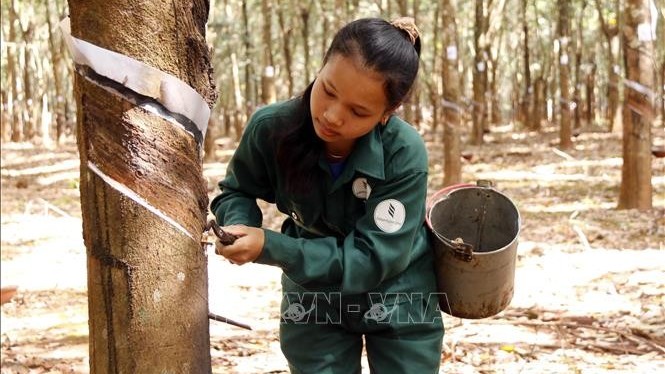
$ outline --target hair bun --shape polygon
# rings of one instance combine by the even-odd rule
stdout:
[[[393,20],[390,24],[395,27],[406,32],[407,33],[412,44],[416,45],[416,42],[420,36],[420,32],[417,26],[416,26],[414,18],[410,17],[400,17]]]

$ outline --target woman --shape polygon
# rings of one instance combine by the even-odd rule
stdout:
[[[350,22],[336,34],[324,58],[320,72],[301,97],[261,108],[254,114],[230,163],[226,177],[219,183],[222,193],[212,201],[211,208],[226,231],[240,237],[231,245],[218,247],[217,252],[236,264],[251,262],[277,266],[283,269],[282,283],[283,291],[280,343],[292,373],[358,373],[364,340],[371,371],[379,373],[436,373],[439,367],[443,328],[435,294],[435,280],[431,250],[424,222],[428,162],[424,142],[411,126],[393,114],[411,90],[418,71],[420,39],[412,18],[401,18],[390,23],[380,19],[368,18]],[[279,233],[261,228],[262,214],[256,203],[257,198],[274,204],[287,216]]]

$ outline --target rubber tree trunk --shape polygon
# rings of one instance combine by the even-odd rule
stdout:
[[[56,30],[54,30],[55,25],[53,24],[51,12],[52,5],[50,1],[49,3],[46,3],[46,17],[48,28],[48,39],[53,75],[53,82],[55,93],[55,95],[52,99],[52,111],[55,115],[56,127],[56,132],[55,139],[57,144],[60,144],[64,135],[65,123],[65,111],[64,100],[62,100],[64,91],[63,86],[63,77],[61,73],[61,65],[62,57],[57,40]],[[56,17],[57,15],[57,5],[56,7]]]
[[[27,25],[23,26],[23,41],[25,44],[23,55],[23,64],[22,68],[23,78],[23,130],[24,140],[32,141],[37,134],[37,119],[39,111],[39,100],[35,94],[35,87],[33,87],[34,76],[37,76],[37,70],[32,68],[34,59],[32,48],[27,47],[34,42],[35,26],[32,20],[28,18]]]
[[[245,106],[243,109],[243,117],[246,118],[250,115],[256,105],[256,98],[254,86],[255,86],[253,78],[255,74],[253,64],[247,63],[244,67],[244,85],[245,91],[244,98]],[[248,6],[247,1],[243,0],[241,5],[242,15],[244,54],[244,61],[252,61],[253,51],[252,39],[250,37],[248,14]]]
[[[589,68],[585,77],[585,83],[586,99],[585,112],[586,122],[591,126],[593,126],[595,122],[595,110],[596,106],[595,91],[594,92],[595,87],[596,67],[595,63],[591,63]]]
[[[623,113],[623,155],[622,176],[618,208],[623,209],[632,209],[647,210],[652,208],[652,202],[651,127],[654,120],[655,99],[654,88],[655,69],[653,63],[654,49],[653,42],[654,38],[650,28],[651,21],[650,17],[649,0],[629,0],[626,5],[626,22],[623,44],[626,73]]]
[[[87,250],[88,281],[90,373],[211,373],[207,292],[207,263],[200,242],[208,203],[201,165],[201,140],[177,124],[137,105],[136,99],[159,106],[150,98],[140,97],[121,84],[96,74],[90,68],[78,66],[75,83],[81,175],[80,182],[84,242]],[[72,36],[136,59],[182,80],[198,91],[210,107],[215,99],[208,50],[205,43],[205,26],[209,2],[196,0],[140,2],[132,0],[69,0]]]
[[[272,51],[272,32],[271,34],[272,19],[273,3],[269,0],[262,0],[261,6],[263,22],[262,33],[262,38],[264,51],[263,58],[263,70],[261,78],[261,104],[265,105],[275,102],[277,95],[275,81],[275,72],[274,61]]]
[[[9,91],[11,96],[8,100],[8,108],[11,114],[11,142],[17,142],[23,140],[23,135],[22,118],[20,114],[22,105],[20,105],[19,90],[19,73],[20,71],[18,59],[18,48],[7,48],[7,72],[9,76],[9,82],[10,86]],[[9,41],[18,45],[19,43],[16,24],[18,21],[17,9],[18,5],[16,0],[10,1],[10,8],[8,13],[9,33]]]
[[[310,30],[310,24],[312,12],[314,5],[313,1],[311,0],[308,2],[302,1],[298,2],[297,10],[301,21],[301,34],[303,46],[303,63],[304,67],[303,82],[305,87],[310,83],[312,79],[310,71],[311,65],[310,41],[309,38],[311,33]]]
[[[524,90],[523,97],[520,101],[521,104],[519,109],[520,113],[519,118],[523,119],[523,123],[528,127],[532,129],[536,129],[535,123],[532,122],[529,114],[532,103],[533,95],[533,89],[531,80],[530,65],[529,31],[529,27],[527,19],[527,0],[521,0],[521,17],[523,40],[523,52]]]
[[[453,3],[449,0],[442,1],[441,17],[444,54],[443,58],[442,71],[444,110],[444,186],[460,183],[462,175],[460,135],[460,117],[461,113],[459,80],[458,71],[458,58],[456,18],[456,12]]]
[[[530,117],[531,128],[536,131],[541,131],[542,121],[545,116],[546,108],[545,100],[546,88],[546,81],[544,77],[539,75],[535,79],[533,92],[533,104]]]
[[[558,37],[559,39],[559,76],[560,98],[560,105],[561,111],[559,135],[559,147],[562,149],[569,149],[573,147],[572,138],[572,125],[571,123],[569,81],[570,77],[570,60],[569,55],[570,34],[569,30],[570,22],[569,18],[570,4],[569,0],[564,0],[559,3]]]
[[[487,72],[488,42],[485,38],[487,30],[487,4],[482,0],[475,0],[474,50],[475,49],[473,72],[472,78],[473,98],[471,144],[476,145],[482,145],[484,142],[484,135],[487,118],[487,99],[486,95],[487,83]]]
[[[288,97],[293,97],[294,93],[293,63],[293,56],[291,48],[291,42],[293,30],[287,23],[286,17],[288,17],[291,10],[287,8],[290,4],[286,2],[281,2],[277,8],[277,13],[278,21],[281,33],[282,42],[283,58],[287,83],[288,83]]]

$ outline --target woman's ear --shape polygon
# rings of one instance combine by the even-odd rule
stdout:
[[[381,124],[385,126],[387,123],[389,119],[392,114],[392,112],[390,113],[388,113],[383,116],[380,122],[381,122]]]
[[[390,118],[401,104],[399,104],[394,107],[385,111],[381,119],[381,124],[385,126]]]

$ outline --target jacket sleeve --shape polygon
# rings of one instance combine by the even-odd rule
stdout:
[[[214,198],[211,204],[211,210],[216,217],[217,221],[220,225],[242,224],[261,228],[262,222],[262,213],[257,204],[257,198],[270,202],[274,201],[273,190],[270,186],[270,178],[266,164],[265,152],[269,152],[264,144],[259,143],[266,140],[267,136],[261,136],[261,119],[256,114],[247,125],[240,142],[228,165],[226,177],[218,183],[222,193]]]
[[[427,190],[427,173],[422,171],[408,173],[381,184],[375,185],[366,204],[366,212],[356,223],[354,229],[342,241],[332,237],[310,239],[294,238],[282,234],[267,230],[263,252],[255,262],[279,266],[291,280],[306,288],[337,285],[341,293],[350,294],[366,292],[375,288],[384,281],[404,271],[418,253],[414,253],[414,248],[422,248],[423,244],[413,245],[418,240],[425,240],[422,234],[425,210],[425,201]],[[403,223],[399,226],[401,213]]]

